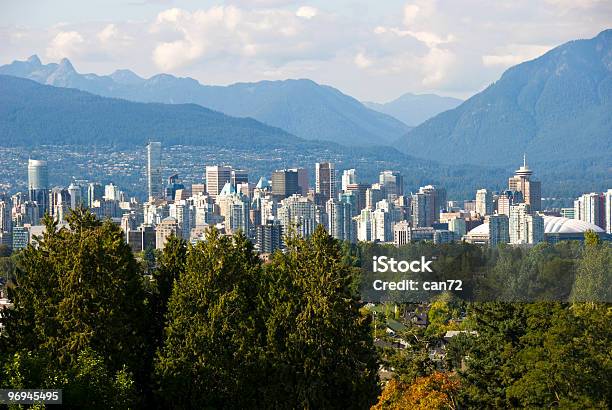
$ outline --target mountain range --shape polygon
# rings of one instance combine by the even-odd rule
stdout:
[[[217,86],[203,85],[191,78],[180,78],[166,74],[161,74],[145,79],[128,70],[118,70],[107,76],[78,73],[68,59],[63,59],[58,63],[43,64],[35,54],[26,61],[17,61],[0,67],[0,74],[27,78],[43,84],[77,89],[108,97],[120,98],[140,102],[155,102],[175,104],[194,103],[236,117],[250,117],[267,124],[281,128],[288,132],[305,139],[325,140],[339,143],[366,146],[386,144],[396,140],[410,129],[406,124],[388,115],[368,108],[357,100],[332,87],[318,84],[313,81],[304,79],[277,81],[262,81],[254,83],[238,83],[227,86]]]
[[[249,118],[236,118],[193,104],[136,103],[120,99],[102,97],[74,89],[42,85],[33,81],[12,76],[0,75],[0,146],[71,145],[110,145],[120,147],[143,145],[150,140],[160,140],[166,145],[202,145],[232,147],[276,147],[301,143],[301,139],[278,128],[272,127]]]
[[[455,108],[439,114],[413,129],[397,141],[397,146],[407,153],[451,164],[462,163],[505,166],[518,163],[525,152],[531,163],[552,163],[563,164],[567,167],[584,167],[594,162],[601,164],[610,170],[612,153],[612,30],[605,30],[594,38],[568,42],[533,60],[522,63],[506,70],[499,80]]]
[[[406,93],[396,99],[386,103],[364,102],[363,104],[372,109],[394,117],[400,120],[409,126],[414,127],[418,125],[440,113],[454,108],[461,104],[463,100],[451,97],[440,96],[435,94],[420,94]]]

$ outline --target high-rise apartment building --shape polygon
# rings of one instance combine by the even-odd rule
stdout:
[[[612,189],[608,189],[606,193],[605,194],[605,211],[606,231],[608,234],[612,234]]]
[[[352,220],[353,216],[351,203],[334,199],[329,199],[326,204],[326,210],[328,218],[328,232],[333,237],[340,240],[354,241],[354,233],[352,227]]]
[[[574,202],[574,207],[575,209],[574,214],[575,218],[598,226],[606,230],[606,212],[605,195],[601,193],[589,193],[581,196]]]
[[[476,193],[476,211],[480,216],[493,215],[493,197],[491,191],[484,189],[479,189]]]
[[[282,224],[284,233],[287,234],[292,230],[297,234],[305,238],[311,237],[317,224],[316,209],[316,205],[305,197],[296,194],[282,200],[281,205],[277,211],[278,218]]]
[[[149,142],[147,146],[147,180],[148,200],[162,198],[164,194],[163,191],[162,182],[162,149],[161,142]]]
[[[419,193],[426,194],[430,196],[433,201],[433,205],[434,209],[433,214],[433,221],[438,223],[440,216],[440,212],[446,207],[447,203],[446,199],[447,197],[445,188],[440,187],[431,185],[429,185],[419,188]]]
[[[392,195],[399,196],[403,195],[404,191],[404,185],[403,178],[398,171],[385,170],[379,174],[379,183],[382,187],[387,197]]]
[[[49,212],[49,191],[48,168],[47,161],[41,160],[29,159],[28,164],[28,189],[30,201],[35,201],[38,205],[40,217],[41,216]]]
[[[517,191],[521,192],[525,203],[529,205],[532,212],[541,211],[541,182],[532,179],[533,171],[528,166],[526,162],[526,158],[524,155],[523,164],[519,169],[515,171],[515,175],[509,178],[508,183],[508,187],[510,191]]]
[[[232,173],[231,167],[225,166],[207,166],[205,171],[206,175],[206,186],[208,194],[214,199],[219,195],[225,184],[231,181]]]
[[[508,216],[501,214],[503,215],[493,215],[489,216],[488,220],[489,224],[489,246],[495,247],[500,244],[506,244],[510,242],[509,227],[509,220]]]
[[[412,195],[411,206],[412,226],[416,228],[431,227],[435,221],[435,197],[429,193],[419,192]]]
[[[528,204],[522,203],[511,207],[509,219],[509,235],[511,244],[535,244],[544,241],[544,218],[536,214],[532,213]]]
[[[332,198],[336,198],[337,194],[336,181],[336,176],[334,164],[329,162],[325,162],[321,163],[316,163],[316,193],[320,195],[323,203]]]

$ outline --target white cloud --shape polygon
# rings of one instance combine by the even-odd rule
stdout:
[[[422,58],[423,70],[423,75],[422,84],[425,86],[432,87],[440,85],[446,78],[449,70],[451,69],[455,61],[455,56],[451,51],[438,48],[431,48],[427,54]]]
[[[552,48],[551,46],[535,45],[521,45],[513,44],[502,48],[504,49],[498,54],[482,55],[482,64],[486,67],[493,67],[498,66],[504,68],[512,66],[528,60],[533,59],[543,54]]]
[[[367,58],[363,52],[358,52],[354,58],[354,62],[356,66],[363,69],[372,66],[373,62],[368,58]]]
[[[414,24],[421,20],[426,19],[430,17],[435,13],[436,9],[436,2],[433,0],[417,0],[404,5],[403,22],[406,27],[410,27]]]
[[[314,17],[318,14],[318,9],[315,8],[310,6],[302,6],[297,10],[296,15],[296,16],[301,17],[306,19],[310,19]]]
[[[56,34],[47,48],[46,53],[49,58],[60,59],[66,57],[72,57],[79,53],[84,42],[83,36],[78,31],[61,31]]]

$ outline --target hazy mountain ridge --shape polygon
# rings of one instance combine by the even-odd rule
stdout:
[[[570,41],[533,60],[522,63],[507,70],[500,79],[456,108],[442,113],[410,131],[398,141],[398,146],[406,152],[417,156],[430,158],[447,163],[469,163],[487,165],[508,165],[515,162],[526,152],[531,161],[563,161],[579,159],[601,161],[609,161],[612,149],[612,30],[606,30],[593,39]]]
[[[464,101],[456,98],[441,96],[434,94],[420,94],[406,93],[395,99],[386,103],[363,102],[367,107],[394,117],[400,120],[409,126],[414,127],[444,111],[452,109],[459,105]]]
[[[172,105],[157,103],[140,103],[112,98],[102,97],[74,89],[42,85],[30,80],[0,74],[0,144],[8,146],[59,144],[108,145],[124,146],[142,145],[152,138],[168,144],[237,146],[259,146],[291,144],[302,140],[278,128],[271,127],[252,119],[231,117],[195,104],[182,104]]]
[[[238,83],[227,86],[213,86],[203,85],[191,78],[179,78],[162,73],[145,80],[129,70],[118,70],[108,76],[92,74],[78,74],[68,59],[63,59],[59,64],[53,63],[43,65],[36,55],[25,61],[17,61],[0,67],[0,74],[4,74],[26,78],[45,84],[78,89],[100,95],[142,102],[181,103],[194,103],[236,117],[251,117],[267,124],[281,128],[297,136],[308,139],[326,140],[345,144],[372,145],[390,143],[410,129],[404,123],[390,116],[368,108],[355,99],[332,87],[320,85],[310,80],[261,81],[254,83]]]

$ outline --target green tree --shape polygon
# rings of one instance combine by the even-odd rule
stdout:
[[[79,360],[85,352],[91,352],[99,366],[103,366],[105,374],[114,377],[118,372],[133,373],[135,381],[142,385],[148,377],[143,371],[143,360],[146,350],[146,324],[148,316],[140,271],[119,227],[109,221],[102,223],[87,211],[77,210],[68,217],[69,227],[60,229],[49,217],[45,217],[46,232],[35,247],[31,245],[19,253],[16,286],[9,292],[15,308],[10,311],[2,337],[6,339],[7,356],[14,358],[19,354],[30,354],[58,374],[70,374],[83,365]],[[43,387],[35,380],[24,378],[22,387]],[[110,401],[117,391],[100,398],[100,402]],[[76,385],[69,383],[65,387],[67,396]],[[53,387],[52,377],[44,387]]]
[[[577,302],[612,302],[612,247],[607,243],[601,243],[598,236],[594,233],[588,231],[585,235],[585,247],[582,255],[578,263],[575,281],[572,289],[571,300]]]
[[[320,225],[309,240],[293,237],[287,238],[287,252],[277,253],[266,270],[268,287],[265,305],[269,310],[266,321],[267,333],[266,353],[271,366],[268,386],[266,390],[266,407],[294,408],[366,408],[375,402],[377,391],[377,361],[373,344],[370,315],[364,316],[359,312],[358,305],[350,293],[351,273],[349,267],[342,263],[342,253],[339,245]]]
[[[265,334],[258,306],[258,283],[261,278],[261,266],[250,242],[241,233],[234,236],[222,236],[216,229],[207,231],[206,240],[189,249],[185,268],[174,285],[168,306],[167,321],[163,346],[156,358],[155,371],[159,386],[159,398],[163,406],[176,408],[215,407],[254,408],[261,400],[261,384],[267,382],[262,373],[265,363],[261,363],[261,337]]]

